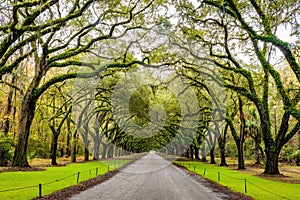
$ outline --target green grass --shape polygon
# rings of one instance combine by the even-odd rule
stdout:
[[[245,178],[246,180],[247,194],[255,199],[259,200],[263,200],[268,199],[268,200],[287,199],[291,199],[296,200],[300,199],[300,184],[293,184],[274,181],[268,180],[248,174],[236,170],[232,170],[227,168],[214,165],[206,164],[199,162],[179,162],[178,160],[177,164],[184,165],[188,170],[193,171],[195,170],[196,173],[206,178],[214,181],[222,185],[227,186],[232,190],[242,193],[245,193]],[[218,171],[220,174],[220,181],[218,181]],[[205,170],[205,175],[203,174]]]
[[[105,160],[107,161],[71,164],[61,167],[47,167],[45,171],[38,171],[16,172],[10,172],[0,173],[0,199],[11,199],[26,200],[38,197],[39,193],[38,185],[42,183],[42,195],[44,196],[58,190],[77,184],[77,178],[78,172],[80,172],[79,181],[80,182],[96,177],[96,168],[98,168],[98,175],[108,172],[108,165],[110,170],[111,170],[124,164],[130,160]],[[29,188],[12,191],[1,192],[1,191],[25,187],[29,187]],[[58,182],[55,180],[59,180]]]

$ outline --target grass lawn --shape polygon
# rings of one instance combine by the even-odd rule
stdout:
[[[290,183],[296,183],[300,184],[300,166],[296,166],[292,165],[289,163],[285,163],[279,162],[279,171],[285,176],[273,176],[275,177],[269,176],[265,176],[264,178],[266,179],[283,182]],[[264,164],[259,165],[255,165],[255,160],[246,159],[245,162],[246,170],[243,170],[243,172],[248,173],[252,175],[258,175],[263,173],[264,169]],[[238,164],[237,158],[234,158],[226,157],[226,161],[228,165],[228,168],[235,169],[237,168]],[[216,162],[220,164],[220,158],[215,158]],[[209,157],[208,156],[208,161],[210,161]]]
[[[247,194],[257,200],[289,199],[297,200],[300,199],[300,184],[294,184],[268,180],[246,173],[242,171],[235,170],[229,169],[225,167],[221,167],[216,165],[207,164],[199,162],[184,162],[178,161],[175,163],[186,166],[188,170],[193,171],[195,170],[196,173],[204,177],[217,182],[222,185],[227,186],[234,191],[245,193],[245,178],[246,180]],[[218,179],[218,174],[220,174],[220,182]],[[203,174],[205,170],[205,175]]]
[[[26,200],[38,197],[39,193],[39,189],[38,185],[42,183],[42,195],[44,196],[58,190],[77,184],[77,179],[78,173],[80,171],[79,182],[90,179],[96,177],[96,168],[98,168],[97,175],[105,174],[108,170],[108,165],[110,170],[119,167],[127,162],[131,160],[106,160],[104,161],[99,161],[82,163],[78,163],[70,164],[66,166],[58,167],[47,167],[45,171],[9,172],[0,173],[0,199],[11,199]],[[1,191],[27,187],[29,188],[17,190],[1,192]]]

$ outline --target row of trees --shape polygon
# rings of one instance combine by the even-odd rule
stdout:
[[[299,90],[300,73],[299,60],[299,4],[296,0],[280,1],[267,1],[249,0],[245,1],[229,0],[177,1],[173,3],[166,0],[108,1],[64,1],[54,0],[38,1],[6,1],[0,4],[1,25],[0,66],[2,110],[1,131],[4,144],[15,144],[12,165],[21,167],[28,166],[28,150],[38,143],[39,149],[52,154],[52,164],[56,164],[57,149],[66,149],[60,154],[67,154],[75,162],[79,143],[84,147],[85,161],[89,155],[89,148],[93,145],[94,159],[99,159],[100,149],[103,157],[130,151],[138,152],[159,149],[167,152],[182,155],[187,148],[186,155],[199,158],[199,151],[204,155],[209,151],[213,157],[216,142],[220,151],[221,165],[225,165],[226,142],[230,132],[234,140],[238,154],[239,168],[244,168],[244,144],[247,137],[254,138],[257,163],[265,155],[265,174],[278,174],[279,155],[284,146],[295,139],[300,127]],[[131,70],[138,70],[132,82],[140,86],[129,99],[128,108],[114,104],[113,99],[117,84]],[[164,75],[170,77],[162,82],[140,85],[142,79],[155,79],[158,74],[150,74],[136,69],[138,65],[151,69],[174,70]],[[183,106],[179,94],[188,91],[187,87],[197,100],[197,108],[190,104]],[[284,27],[291,35],[289,42],[280,38]],[[186,88],[180,87],[183,76],[188,83]],[[176,88],[182,92],[175,93],[169,88]],[[191,116],[198,116],[197,120],[192,122]],[[190,117],[183,126],[185,116]],[[193,131],[189,131],[186,125],[193,127]],[[150,122],[155,125],[147,129]],[[150,131],[159,133],[151,136]],[[119,113],[119,119],[113,112]],[[137,131],[143,135],[134,135]],[[142,127],[145,132],[138,130]],[[137,125],[127,126],[133,123]]]
[[[261,2],[253,0],[242,2],[230,0],[225,2],[209,1],[204,1],[196,8],[194,7],[184,6],[188,13],[193,13],[186,17],[187,24],[192,24],[192,26],[186,26],[186,30],[196,41],[204,46],[209,46],[205,49],[208,56],[197,58],[212,63],[220,68],[223,78],[224,87],[229,89],[237,95],[234,101],[239,112],[240,124],[239,135],[235,129],[232,117],[236,111],[227,107],[225,118],[226,122],[229,126],[236,143],[239,155],[239,167],[243,169],[243,162],[242,158],[244,137],[246,130],[245,116],[243,112],[243,107],[245,100],[251,102],[258,112],[260,123],[260,132],[263,138],[266,158],[266,167],[264,173],[271,174],[279,174],[278,160],[281,149],[291,138],[299,132],[300,124],[299,119],[299,56],[297,59],[297,50],[299,47],[296,43],[290,44],[280,39],[277,33],[283,26],[291,28],[291,34],[299,38],[299,23],[297,19],[299,15],[299,11],[293,10],[299,8],[299,3],[291,1],[286,2]],[[272,117],[270,111],[275,104],[279,110],[283,110],[278,128],[272,130],[271,121]],[[285,82],[279,70],[280,68],[289,72],[288,82]],[[205,16],[199,11],[208,6],[210,8]],[[272,97],[277,103],[270,104]],[[277,95],[273,96],[272,92],[270,92],[275,90]],[[283,65],[278,64],[278,57]]]

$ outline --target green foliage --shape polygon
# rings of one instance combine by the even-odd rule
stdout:
[[[293,157],[292,156],[294,152],[293,146],[292,148],[290,145],[285,145],[282,149],[282,150],[279,157],[279,161],[284,162],[292,161],[289,159]]]
[[[288,157],[290,161],[294,162],[297,166],[300,166],[300,150],[297,150],[297,151],[293,153],[293,154]]]
[[[150,110],[149,100],[150,96],[149,95],[151,94],[149,90],[146,90],[150,88],[144,86],[136,90],[133,94],[130,99],[129,106],[130,115],[133,116],[133,120],[135,121],[137,125],[142,126],[143,126],[150,122],[149,110]]]
[[[41,140],[43,139],[38,139],[30,138],[29,142],[28,151],[28,156],[30,159],[37,158],[49,158],[50,156],[50,152],[49,145],[43,141]]]
[[[247,158],[251,159],[255,159],[255,144],[253,140],[249,139],[245,141],[244,148],[244,156]]]
[[[129,99],[128,112],[123,112],[125,108],[121,105],[124,99],[113,97],[119,101],[114,108],[119,112],[118,116],[109,122],[107,126],[103,126],[105,133],[109,140],[119,147],[122,147],[129,151],[139,152],[148,151],[152,149],[157,150],[167,145],[174,137],[178,133],[179,125],[181,118],[181,111],[179,102],[174,93],[164,84],[160,82],[138,86],[145,80],[156,80],[154,73],[154,75],[148,71],[143,71],[133,67],[131,69],[134,73],[126,75],[121,69],[117,74],[112,70],[110,75],[108,71],[103,74],[103,78],[97,89],[97,93],[96,98],[101,106],[95,110],[102,112],[104,106],[111,108],[111,102],[107,100],[116,86],[112,87],[117,83],[119,85],[123,84],[127,87],[122,86],[120,91],[123,95],[131,92],[131,87],[139,86],[132,93]],[[133,121],[127,124],[126,131],[120,130],[116,122],[118,117],[123,120],[131,120]],[[178,87],[176,81],[170,78],[169,82],[173,84],[173,87]],[[143,137],[137,137],[133,136],[138,132]],[[150,128],[143,130],[148,124]],[[127,76],[131,78],[128,81],[126,78]],[[104,105],[103,102],[107,102],[108,103]],[[108,113],[108,119],[110,114],[112,113]]]
[[[226,156],[233,157],[237,157],[237,152],[236,145],[233,139],[229,141],[228,141],[226,145]]]
[[[0,138],[0,166],[8,166],[9,164],[12,160],[13,156],[12,152],[12,148],[15,144],[13,140],[7,137],[2,137],[4,138]]]

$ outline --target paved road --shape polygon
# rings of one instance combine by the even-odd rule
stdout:
[[[203,186],[192,177],[176,167],[166,160],[154,153],[150,153],[148,154],[132,164],[128,166],[122,171],[110,179],[94,187],[80,193],[70,198],[73,200],[89,200],[93,199],[118,200],[182,200],[196,199],[211,200],[220,199],[209,189]]]

